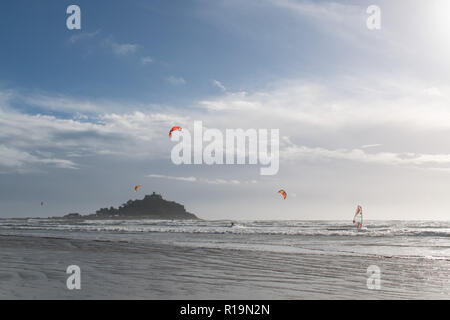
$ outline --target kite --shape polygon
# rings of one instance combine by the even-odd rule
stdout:
[[[279,190],[278,193],[280,193],[282,195],[283,199],[286,199],[287,195],[287,193],[283,190]]]
[[[169,132],[169,136],[171,139],[172,135],[172,132],[175,131],[181,131],[182,129],[182,128],[178,126],[174,126],[174,128],[173,126]]]
[[[137,192],[138,190],[141,186],[142,185],[137,185],[134,187],[134,191]]]

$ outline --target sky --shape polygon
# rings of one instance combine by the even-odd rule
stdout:
[[[361,204],[367,220],[386,219],[450,220],[450,142],[447,138],[450,132],[450,2],[445,0],[333,1],[288,0],[96,1],[17,1],[0,2],[0,217],[60,216],[73,212],[89,214],[102,207],[118,206],[130,199],[139,199],[154,191],[166,198],[184,204],[187,210],[204,219],[351,219],[357,204]],[[192,130],[195,121],[202,121],[205,127],[220,129],[280,129],[280,165],[277,175],[261,176],[258,165],[175,165],[171,160],[171,151],[175,144],[167,136],[172,125]],[[81,11],[81,30],[69,30],[66,25],[68,5],[77,4]],[[380,7],[380,29],[369,29],[366,22],[370,15],[366,10],[371,4]],[[285,200],[276,192],[285,189],[289,197]],[[133,188],[142,185],[137,194]]]

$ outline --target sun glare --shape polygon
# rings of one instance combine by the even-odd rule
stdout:
[[[449,17],[450,13],[450,0],[435,0],[433,7],[433,14],[432,21],[435,28],[433,31],[440,37],[442,37],[440,40],[444,42],[449,42],[450,38],[450,21]]]

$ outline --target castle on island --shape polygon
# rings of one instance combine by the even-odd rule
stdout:
[[[128,219],[198,219],[195,215],[186,211],[183,205],[180,204],[173,201],[166,201],[161,195],[154,192],[150,195],[146,195],[142,200],[130,200],[116,208],[112,207],[108,208],[102,208],[98,210],[93,214],[83,216],[78,213],[70,213],[63,218],[76,219]]]

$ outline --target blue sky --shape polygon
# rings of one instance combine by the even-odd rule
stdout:
[[[1,51],[3,83],[28,90],[38,90],[94,98],[108,98],[163,103],[197,99],[203,96],[216,94],[218,89],[211,86],[211,81],[219,77],[232,90],[259,88],[278,78],[300,76],[325,76],[338,70],[351,70],[348,59],[348,44],[316,30],[306,21],[301,20],[284,8],[274,8],[270,3],[222,1],[126,1],[95,2],[82,0],[78,3],[82,11],[82,30],[68,30],[65,26],[65,10],[72,2],[66,1],[32,2],[25,1],[3,3],[0,15],[2,23],[1,36],[4,47],[10,49]],[[185,80],[185,84],[175,88],[170,82],[164,80],[170,77]],[[129,50],[122,53],[114,52],[114,44],[117,50],[129,45]],[[351,65],[363,63],[355,53]],[[143,63],[147,58],[151,58],[153,62]]]
[[[90,213],[103,206],[118,205],[133,197],[132,185],[143,184],[143,194],[158,190],[167,198],[184,203],[189,210],[204,218],[219,219],[345,219],[359,202],[372,213],[369,219],[400,218],[447,219],[450,203],[446,194],[450,168],[450,143],[443,138],[449,133],[450,69],[450,24],[444,14],[450,7],[445,1],[378,1],[382,16],[381,30],[371,31],[366,26],[367,8],[373,1],[250,0],[246,1],[55,1],[9,1],[0,4],[0,149],[0,216],[60,215],[70,212]],[[201,120],[210,128],[279,128],[281,136],[281,162],[278,176],[263,178],[253,166],[175,166],[169,161],[171,145],[167,138],[167,130],[174,124],[190,128],[195,120]],[[75,3],[81,8],[81,30],[68,30],[66,8]],[[288,190],[289,200],[280,204],[276,190]],[[48,203],[44,211],[35,205],[41,201]]]

